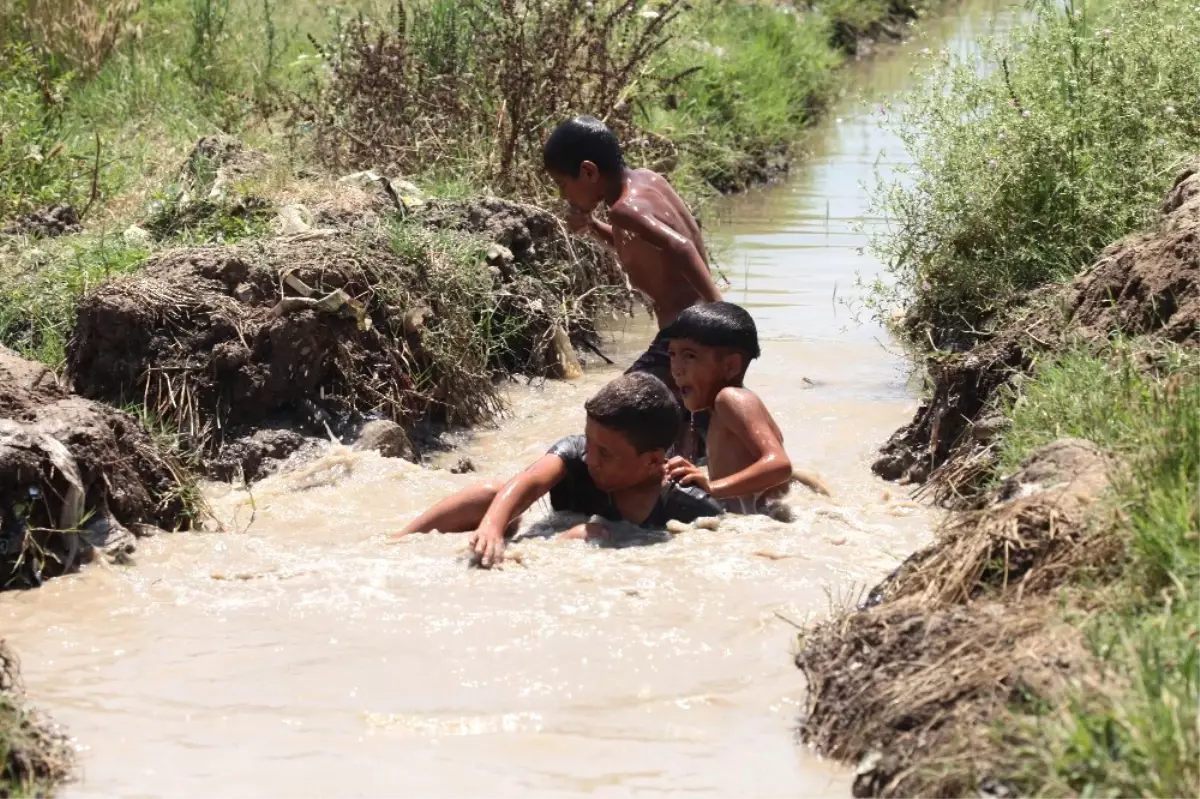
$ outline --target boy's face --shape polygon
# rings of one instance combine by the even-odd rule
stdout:
[[[668,345],[672,376],[680,391],[685,407],[690,411],[695,412],[711,408],[718,393],[725,387],[734,383],[741,371],[743,355],[720,348],[702,345],[689,339],[672,339]]]
[[[549,171],[549,175],[558,188],[561,197],[569,203],[587,213],[591,213],[604,200],[605,188],[598,168],[593,162],[585,161],[580,166],[579,175],[575,177],[554,171]]]
[[[586,462],[590,476],[597,487],[606,492],[619,491],[663,475],[665,454],[662,449],[639,453],[634,445],[621,433],[598,423],[589,418],[585,425],[586,447]]]

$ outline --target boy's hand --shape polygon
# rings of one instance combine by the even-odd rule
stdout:
[[[696,466],[683,457],[675,456],[668,461],[666,467],[668,477],[683,486],[694,485],[700,488],[707,493],[711,493],[709,478],[706,470]]]
[[[580,234],[584,234],[590,231],[593,219],[591,214],[573,205],[569,207],[566,219],[569,228],[573,233]]]
[[[469,540],[469,545],[482,567],[487,568],[500,564],[503,560],[505,541],[503,529],[481,528],[473,532]]]

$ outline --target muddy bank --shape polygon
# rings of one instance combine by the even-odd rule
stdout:
[[[995,446],[1004,429],[1003,403],[1034,368],[1040,356],[1080,343],[1101,346],[1115,334],[1195,345],[1200,321],[1200,168],[1194,165],[1179,174],[1162,207],[1157,230],[1125,238],[1107,248],[1092,266],[1067,285],[1045,287],[1026,296],[1019,304],[1005,311],[987,334],[963,338],[962,350],[927,358],[925,368],[930,394],[909,424],[897,431],[882,449],[872,469],[885,479],[928,484],[935,499],[952,505],[970,500],[985,482],[995,463]]]
[[[543,209],[491,198],[470,202],[409,201],[389,182],[372,175],[359,179],[367,191],[345,182],[310,210],[299,206],[280,207],[274,235],[233,244],[169,249],[152,256],[137,274],[101,285],[82,299],[67,354],[67,376],[82,395],[115,404],[137,401],[183,435],[188,446],[205,457],[209,474],[222,479],[258,479],[276,463],[331,437],[350,440],[371,420],[388,420],[405,429],[419,445],[434,426],[473,424],[490,419],[501,407],[497,378],[517,373],[538,376],[558,374],[574,356],[570,344],[594,347],[599,343],[591,319],[602,310],[628,305],[629,295],[611,260],[587,243],[569,238],[560,221]],[[245,198],[211,200],[216,209],[243,208]]]
[[[1009,755],[991,733],[991,726],[1014,702],[1056,701],[1067,684],[1092,665],[1078,629],[1061,621],[1061,603],[1054,591],[1087,570],[1103,569],[1120,547],[1095,531],[1097,501],[1109,485],[1114,464],[1090,442],[1066,438],[1040,449],[987,498],[986,509],[953,519],[934,545],[915,554],[870,594],[864,607],[817,626],[806,634],[796,662],[810,684],[801,736],[831,756],[857,764],[854,796],[964,796],[981,789],[990,795],[1017,795],[1003,785]]]
[[[1200,333],[1200,175],[1194,167],[1182,173],[1166,199],[1155,231],[1123,239],[1105,250],[1093,266],[1069,284],[1035,291],[969,350],[930,361],[933,396],[886,446],[874,469],[883,476],[928,484],[957,508],[930,546],[914,554],[869,593],[861,608],[842,613],[806,632],[796,662],[810,683],[801,737],[829,755],[857,764],[855,796],[1016,796],[1016,787],[1004,781],[1019,771],[1017,745],[996,735],[997,723],[1019,712],[1063,703],[1066,691],[1093,684],[1102,669],[1070,615],[1087,611],[1082,586],[1108,585],[1119,578],[1130,557],[1107,493],[1130,471],[1089,441],[1065,438],[1034,451],[1015,472],[996,483],[997,451],[1004,439],[1007,411],[1040,362],[1078,345],[1102,355],[1105,343],[1117,335],[1135,337],[1135,368],[1157,375],[1165,345],[1197,346]]]
[[[101,554],[113,561],[127,561],[133,550],[136,537],[186,526],[194,509],[188,503],[186,474],[182,466],[157,448],[141,424],[131,415],[69,393],[51,371],[0,346],[0,589],[37,586],[44,579],[65,573]]]
[[[75,761],[75,751],[68,738],[47,716],[26,706],[26,699],[16,656],[4,641],[0,638],[0,799],[21,796],[47,796],[52,794],[56,785],[70,779]]]

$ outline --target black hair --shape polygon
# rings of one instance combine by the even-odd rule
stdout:
[[[606,385],[586,403],[585,409],[590,419],[621,434],[641,453],[657,449],[668,449],[676,440],[682,420],[681,407],[675,396],[662,380],[646,372],[634,372],[617,378]]]
[[[546,141],[543,151],[543,165],[546,170],[574,178],[579,176],[581,164],[585,161],[592,161],[603,175],[619,175],[625,164],[619,143],[615,135],[602,121],[590,116],[576,116],[559,124]]]
[[[761,356],[755,322],[749,312],[735,304],[721,301],[694,305],[684,310],[673,323],[663,330],[660,335],[665,339],[689,339],[703,346],[730,348],[742,353],[748,361]]]

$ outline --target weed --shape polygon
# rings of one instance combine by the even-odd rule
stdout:
[[[1200,38],[1200,19],[1189,0],[1108,0],[1089,3],[1039,2],[1033,21],[1015,31],[1006,43],[992,42],[985,47],[984,69],[933,54],[928,83],[898,114],[898,132],[915,163],[882,188],[875,201],[892,225],[873,243],[895,281],[875,281],[872,308],[882,321],[897,304],[909,309],[906,333],[916,345],[940,344],[948,331],[977,329],[1015,294],[1050,281],[1068,279],[1088,264],[1104,246],[1147,223],[1182,158],[1194,154],[1200,138],[1200,106],[1196,102],[1200,63],[1193,55]]]

